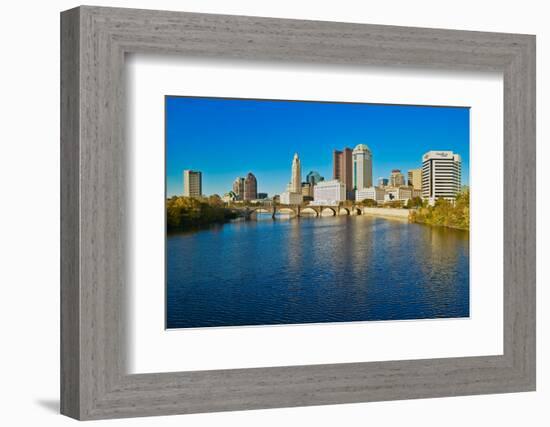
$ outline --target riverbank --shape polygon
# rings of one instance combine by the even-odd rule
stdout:
[[[400,219],[407,220],[409,219],[410,209],[396,208],[389,208],[369,207],[361,208],[362,212],[362,215],[369,215],[379,217],[395,219]]]
[[[233,211],[224,207],[222,202],[216,198],[212,198],[204,200],[193,198],[175,196],[167,200],[166,207],[166,223],[168,231],[183,231],[207,226],[213,224],[223,224],[233,219],[237,218],[237,214]]]
[[[443,199],[438,199],[433,206],[425,206],[411,212],[410,218],[411,222],[420,223],[434,226],[438,226],[468,231],[470,222],[469,203],[469,190],[460,192],[454,202]]]

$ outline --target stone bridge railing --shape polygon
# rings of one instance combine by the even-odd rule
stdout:
[[[406,219],[409,215],[409,209],[376,208],[366,207],[359,204],[349,204],[340,206],[328,205],[283,205],[261,206],[239,207],[231,208],[246,218],[250,218],[253,214],[260,213],[270,214],[274,220],[278,213],[283,214],[291,214],[292,216],[299,217],[303,215],[313,215],[317,217],[323,216],[328,213],[329,216],[344,215],[361,215],[365,214],[386,217],[390,217]]]

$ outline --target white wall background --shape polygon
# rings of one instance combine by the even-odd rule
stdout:
[[[2,57],[0,85],[0,273],[0,324],[2,328],[0,391],[2,425],[16,426],[20,425],[63,426],[74,422],[58,414],[59,336],[59,11],[76,6],[78,1],[52,1],[4,2],[2,10]],[[445,2],[434,0],[368,2],[364,1],[276,0],[197,0],[117,1],[94,1],[98,5],[160,9],[383,24],[526,33],[537,34],[538,113],[538,298],[538,392],[528,393],[328,406],[108,421],[109,425],[125,426],[168,425],[208,426],[343,425],[467,426],[488,424],[502,426],[547,426],[550,421],[550,371],[547,363],[550,338],[547,325],[550,320],[547,285],[550,276],[542,267],[549,258],[548,225],[542,219],[550,207],[550,193],[543,177],[541,159],[549,156],[549,126],[543,119],[550,116],[548,80],[550,73],[550,30],[544,1],[497,1],[463,0],[459,2]]]

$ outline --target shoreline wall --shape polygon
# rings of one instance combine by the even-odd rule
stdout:
[[[390,218],[395,218],[407,220],[409,219],[409,214],[410,210],[401,208],[373,208],[365,207],[361,209],[363,215],[369,215]]]

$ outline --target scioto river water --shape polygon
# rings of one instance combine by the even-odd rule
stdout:
[[[276,220],[261,215],[259,220],[233,222],[196,231],[167,235],[166,291],[167,327],[174,328],[338,322],[469,317],[469,237],[468,232],[366,216],[346,216]]]

